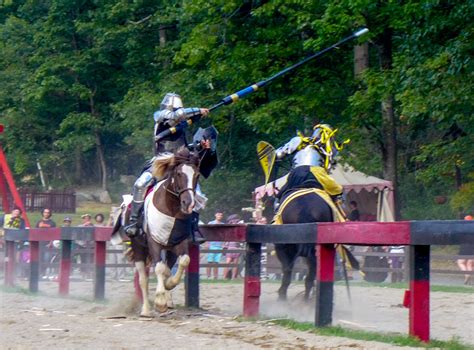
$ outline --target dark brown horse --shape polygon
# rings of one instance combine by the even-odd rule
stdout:
[[[316,272],[316,253],[314,244],[275,244],[275,248],[276,254],[282,266],[282,278],[281,285],[278,291],[278,296],[279,300],[287,300],[287,291],[291,281],[292,271],[298,257],[303,257],[307,265],[308,269],[305,280],[305,289],[304,296],[305,300],[309,299],[314,284]],[[317,193],[307,193],[307,194],[297,197],[290,201],[284,208],[281,213],[281,219],[283,224],[290,224],[320,222],[329,222],[333,221],[333,214],[330,206]]]
[[[157,279],[157,285],[154,302],[156,309],[160,312],[164,312],[172,306],[171,291],[179,282],[185,269],[189,265],[190,259],[187,254],[188,248],[188,239],[192,231],[191,217],[195,202],[195,190],[198,182],[199,172],[199,156],[182,147],[176,154],[168,154],[157,156],[153,163],[152,172],[156,179],[163,179],[156,183],[146,198],[144,205],[144,218],[143,227],[145,235],[132,238],[133,259],[139,275],[139,282],[143,297],[143,303],[141,311],[141,316],[150,316],[152,311],[148,299],[148,277],[146,273],[146,260],[150,256]],[[178,268],[175,275],[171,275],[171,269],[178,259]],[[166,251],[166,257],[162,260],[162,251]]]

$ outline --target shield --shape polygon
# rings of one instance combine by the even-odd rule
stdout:
[[[210,146],[211,150],[215,152],[216,150],[217,144],[218,132],[216,128],[212,125],[204,129],[200,127],[199,128],[196,132],[193,137],[193,144],[195,145],[199,145],[201,141],[205,140],[209,140],[210,142]]]

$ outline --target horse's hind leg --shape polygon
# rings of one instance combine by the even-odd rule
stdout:
[[[306,262],[308,267],[308,271],[307,275],[305,279],[305,292],[304,297],[305,301],[308,301],[310,297],[311,293],[312,290],[314,286],[314,282],[316,274],[316,258],[314,254],[306,258]]]
[[[146,269],[145,262],[143,261],[138,261],[134,263],[139,276],[139,283],[142,294],[143,300],[142,308],[141,311],[140,316],[150,317],[151,315],[151,310],[149,301],[148,290],[148,277],[146,273]]]
[[[289,286],[291,282],[292,271],[294,266],[295,258],[294,254],[289,250],[287,246],[275,244],[275,248],[277,256],[282,266],[282,280],[280,288],[278,290],[278,300],[283,300],[281,301],[287,300],[287,291]]]

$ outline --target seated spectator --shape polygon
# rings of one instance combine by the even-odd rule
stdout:
[[[351,211],[348,217],[348,220],[353,221],[360,221],[360,214],[358,209],[358,205],[356,201],[350,201],[349,205],[351,209]]]

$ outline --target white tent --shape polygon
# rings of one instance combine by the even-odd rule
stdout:
[[[330,174],[337,182],[343,186],[346,197],[346,207],[350,201],[357,201],[362,221],[394,221],[393,187],[391,182],[372,176],[370,176],[358,171],[347,165],[343,165],[337,164]],[[278,190],[286,182],[286,175],[275,181],[263,186],[257,187],[254,192],[256,201],[261,199],[266,195],[271,196],[275,191],[275,184]]]

